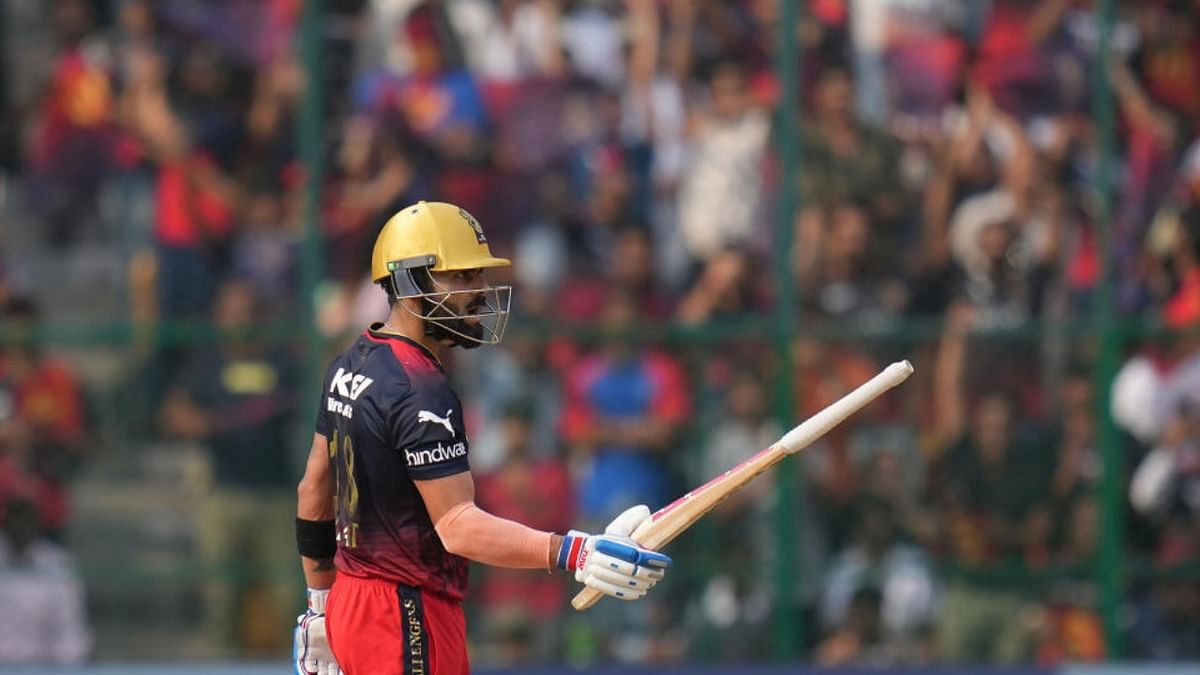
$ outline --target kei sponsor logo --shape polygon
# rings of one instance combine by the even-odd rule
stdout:
[[[340,366],[330,382],[329,393],[354,401],[366,391],[374,382],[373,378],[347,371]]]

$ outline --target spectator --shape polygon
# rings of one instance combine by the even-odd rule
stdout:
[[[1087,522],[1087,516],[1096,512],[1095,494],[1101,478],[1102,460],[1097,449],[1094,412],[1093,388],[1087,372],[1076,370],[1069,373],[1062,387],[1061,424],[1054,432],[1053,442],[1057,445],[1057,462],[1050,487],[1050,496],[1053,512],[1056,546],[1059,550],[1057,557],[1068,563],[1085,564],[1096,549],[1097,523]]]
[[[291,418],[295,410],[293,361],[286,351],[263,344],[254,331],[262,312],[253,289],[237,280],[222,285],[213,309],[213,322],[220,332],[217,344],[198,353],[162,405],[160,421],[164,434],[200,441],[207,447],[211,469],[211,481],[198,514],[199,554],[207,570],[204,592],[204,627],[213,647],[219,650],[245,646],[239,633],[244,613],[258,608],[271,628],[260,632],[285,638],[294,619],[294,588],[286,572],[294,562],[294,545],[285,533],[262,527],[262,522],[285,522],[294,517],[291,462]],[[267,591],[265,608],[244,607],[252,591]],[[261,645],[271,650],[282,645]]]
[[[41,485],[30,475],[28,470],[30,454],[29,433],[28,427],[17,413],[15,398],[11,390],[6,387],[0,389],[0,500],[18,495],[23,490],[30,490],[32,485],[37,485],[32,489],[37,490]]]
[[[556,360],[574,357],[556,353],[570,351],[570,345],[563,343],[546,346],[530,335],[515,334],[506,336],[502,347],[457,355],[466,363],[459,371],[471,374],[464,383],[472,395],[464,402],[472,430],[472,467],[484,473],[494,470],[503,463],[512,446],[506,416],[515,408],[519,407],[529,414],[525,451],[532,460],[541,461],[559,455],[559,420],[563,406],[561,385],[556,369]]]
[[[253,287],[258,294],[269,316],[282,318],[294,304],[300,275],[298,274],[299,242],[293,221],[289,222],[286,210],[287,197],[278,181],[267,178],[261,178],[248,186],[242,227],[232,246],[230,266],[231,273]]]
[[[85,0],[57,0],[53,4],[53,21],[64,51],[56,59],[53,73],[44,93],[30,152],[30,172],[34,178],[30,202],[45,220],[48,242],[61,247],[73,242],[85,224],[95,225],[96,202],[107,169],[111,167],[115,138],[113,91],[109,66],[101,56],[105,52],[85,43],[93,37],[94,19],[93,5]]]
[[[979,399],[972,430],[947,454],[945,496],[941,498],[945,515],[943,535],[947,538],[950,560],[965,566],[981,566],[1022,559],[1026,553],[1043,548],[1050,532],[1043,524],[1045,485],[1041,482],[1046,473],[1029,446],[1022,446],[1011,432],[1014,419],[1013,404],[1001,395],[992,394]],[[1013,663],[1027,657],[1027,638],[1021,616],[1028,600],[1020,590],[988,587],[976,581],[959,580],[949,583],[938,633],[943,656],[954,662],[977,661]]]
[[[880,616],[880,640],[899,656],[902,649],[907,651],[910,659],[920,652],[919,646],[932,622],[936,597],[933,573],[921,552],[912,546],[897,541],[896,528],[889,504],[868,500],[859,507],[856,534],[850,547],[840,553],[834,561],[826,578],[821,605],[822,623],[831,631],[847,622],[853,598],[863,588],[876,588],[881,595]]]
[[[384,65],[371,70],[359,79],[354,88],[355,110],[380,122],[399,123],[404,132],[446,161],[475,159],[486,118],[484,103],[475,78],[457,59],[459,45],[455,33],[445,30],[445,10],[437,3],[421,2],[403,19],[395,32],[395,39],[403,44],[411,58],[411,72],[398,73]],[[476,202],[446,195],[448,199],[476,212],[486,212],[482,209],[470,209]]]
[[[665,295],[660,292],[655,273],[652,241],[646,228],[633,225],[621,227],[612,233],[608,268],[604,278],[590,277],[578,278],[560,292],[561,314],[570,320],[583,321],[596,316],[602,309],[610,294],[624,294],[636,302],[639,319],[649,322],[661,322],[669,316],[672,309]]]
[[[936,125],[943,110],[952,100],[965,68],[966,41],[971,38],[971,13],[979,13],[980,2],[962,2],[955,0],[929,0],[919,3],[909,3],[902,0],[850,0],[849,16],[853,38],[855,101],[859,118],[877,127],[885,127],[889,123],[914,122],[918,125]]]
[[[1040,667],[1054,667],[1063,665],[1103,661],[1106,653],[1102,622],[1096,612],[1087,606],[1087,600],[1081,597],[1080,586],[1060,583],[1058,590],[1050,591],[1045,607],[1033,621],[1038,632],[1035,660]]]
[[[607,336],[598,349],[571,367],[565,375],[565,408],[562,420],[562,434],[586,468],[579,486],[580,511],[586,522],[595,521],[624,504],[664,504],[669,493],[663,457],[685,421],[691,405],[683,373],[678,363],[670,356],[634,343],[631,331],[635,321],[634,299],[615,293],[607,300],[602,317]]]
[[[616,133],[616,100],[603,92],[600,96],[600,136],[576,150],[574,160],[579,166],[579,179],[585,187],[584,207],[586,218],[584,222],[588,229],[585,242],[598,268],[603,269],[612,258],[614,237],[618,231],[644,222],[644,209],[635,190],[636,168],[634,154],[608,135]],[[605,113],[609,105],[613,108],[611,121]]]
[[[1143,514],[1157,517],[1165,526],[1165,538],[1160,544],[1164,554],[1177,547],[1191,547],[1183,541],[1191,536],[1192,524],[1200,514],[1200,410],[1188,405],[1182,405],[1169,419],[1157,447],[1153,448],[1138,466],[1131,483],[1130,490],[1133,507]]]
[[[830,431],[804,454],[805,476],[808,487],[807,496],[823,534],[821,541],[825,550],[809,553],[824,555],[828,549],[841,550],[854,526],[852,508],[862,486],[866,466],[858,463],[853,452],[856,438],[870,428],[866,414],[852,417]],[[794,345],[795,369],[793,374],[796,408],[794,419],[806,419],[816,414],[873,376],[878,370],[874,361],[850,344],[833,344],[805,338]]]
[[[804,289],[805,306],[816,316],[839,317],[853,316],[865,321],[894,317],[902,312],[907,301],[907,292],[895,266],[883,260],[881,252],[887,248],[879,238],[866,209],[852,203],[834,203],[824,207],[809,207],[799,215],[796,254],[800,288]]]
[[[1047,667],[1070,662],[1097,662],[1103,660],[1108,650],[1104,637],[1102,619],[1097,610],[1098,600],[1097,586],[1093,581],[1063,577],[1051,582],[1045,594],[1045,605],[1032,616],[1036,642],[1034,658],[1038,664]],[[1100,514],[1097,501],[1089,497],[1083,497],[1072,502],[1063,524],[1066,534],[1058,552],[1058,560],[1068,566],[1084,567],[1093,564],[1098,550]]]
[[[758,572],[767,568],[777,553],[770,526],[770,511],[775,499],[770,476],[762,476],[732,495],[708,516],[712,530],[710,546],[721,552],[706,579],[701,602],[707,622],[730,638],[723,641],[718,656],[724,661],[736,662],[750,659],[767,645],[765,631],[774,604],[773,585]],[[689,484],[698,485],[745,461],[753,452],[777,441],[783,431],[769,418],[768,399],[759,369],[747,363],[733,365],[735,370],[728,382],[716,383],[727,394],[712,417],[717,420],[710,430],[696,468],[689,473]]]
[[[415,176],[414,168],[380,124],[366,116],[356,115],[346,120],[343,127],[334,170],[325,208],[324,229],[330,254],[329,271],[332,278],[344,283],[358,283],[366,274],[365,261],[369,259],[370,249],[377,231],[396,210],[413,201]]]
[[[893,663],[885,654],[882,642],[881,619],[881,595],[878,589],[871,587],[864,587],[857,590],[851,600],[846,619],[835,632],[816,647],[816,662],[823,667],[866,665],[877,667]]]
[[[520,316],[528,320],[542,319],[561,309],[554,306],[562,294],[559,288],[569,279],[568,270],[575,273],[569,276],[580,276],[579,269],[585,265],[584,243],[577,241],[573,247],[582,252],[572,256],[569,239],[572,232],[579,233],[582,228],[569,225],[576,220],[572,215],[568,181],[560,175],[548,172],[538,177],[534,190],[538,204],[539,215],[521,228],[514,241],[514,264],[515,286],[518,290],[516,299]]]
[[[1056,103],[1053,76],[1049,59],[1044,58],[1045,43],[1058,32],[1058,28],[1066,11],[1072,3],[1068,0],[1053,0],[1035,3],[1028,0],[1000,0],[992,3],[980,37],[974,73],[1007,109],[1030,115],[1040,112],[1048,104]]]
[[[504,0],[491,7],[484,3],[452,3],[448,8],[450,20],[463,39],[467,60],[473,72],[488,84],[503,84],[561,74],[563,68],[560,31],[561,11],[558,3],[547,0]]]
[[[7,496],[0,514],[3,536],[0,540],[0,593],[5,599],[6,612],[0,613],[0,666],[78,665],[86,659],[91,649],[92,635],[87,621],[83,585],[67,552],[39,534],[39,515],[33,503],[15,496]]]
[[[574,71],[584,77],[611,86],[619,83],[624,74],[620,54],[622,46],[620,17],[612,10],[615,3],[599,2],[574,3],[574,7],[564,14],[561,27],[563,47],[566,51]]]
[[[1200,320],[1200,141],[1196,141],[1189,153],[1189,163],[1196,165],[1189,170],[1192,175],[1188,180],[1192,183],[1187,189],[1187,195],[1180,203],[1164,205],[1147,236],[1147,247],[1160,266],[1148,280],[1149,290],[1162,304],[1164,321],[1170,327],[1185,328]]]
[[[1197,621],[1200,615],[1196,608],[1200,605],[1200,596],[1193,582],[1165,581],[1152,585],[1149,590],[1138,594],[1132,603],[1132,624],[1130,628],[1130,657],[1167,662],[1182,662],[1194,660],[1200,655],[1200,633],[1197,629]]]
[[[1050,468],[1039,447],[1030,441],[1029,433],[1016,425],[1016,401],[1002,391],[988,390],[978,396],[968,417],[963,384],[966,332],[973,320],[970,312],[957,311],[941,341],[935,375],[935,399],[939,414],[938,427],[947,446],[934,467],[931,485],[939,486],[932,501],[942,514],[935,544],[942,550],[947,561],[966,570],[1021,564],[1047,547],[1052,533],[1048,500]],[[948,582],[937,627],[937,639],[942,657],[952,662],[1016,662],[1029,657],[1030,639],[1023,618],[1029,599],[1021,589],[1009,587],[1001,580],[989,584],[986,577],[967,575]]]
[[[153,237],[158,250],[157,293],[158,315],[163,318],[194,318],[206,312],[225,264],[240,194],[237,186],[225,172],[212,148],[202,144],[170,101],[167,89],[167,66],[160,54],[141,50],[133,63],[133,76],[127,88],[128,123],[157,167],[156,174]],[[228,143],[229,114],[220,98],[228,83],[218,75],[216,81],[206,75],[202,66],[194,63],[190,81],[196,98],[208,105],[208,114],[194,114],[193,125],[205,125],[214,141]]]
[[[511,407],[500,422],[505,436],[505,459],[497,469],[481,477],[478,486],[479,504],[498,517],[516,519],[549,531],[564,531],[570,528],[573,515],[573,489],[564,463],[559,457],[537,458],[532,456],[534,411],[532,406],[518,403]],[[493,663],[514,665],[531,661],[546,662],[556,657],[562,634],[554,619],[568,598],[560,579],[513,570],[489,569],[477,590],[488,648],[500,652],[487,660]],[[522,633],[536,639],[516,639]]]
[[[893,230],[904,206],[897,169],[899,152],[893,140],[885,134],[862,125],[855,119],[853,105],[853,84],[848,70],[833,65],[821,73],[814,87],[812,120],[804,128],[805,165],[801,174],[801,192],[803,203],[824,206],[840,202],[861,203],[867,210],[868,221],[880,223],[879,235],[894,236]]]
[[[869,426],[857,435],[850,446],[854,465],[863,467],[864,481],[857,496],[859,500],[876,500],[887,504],[899,534],[917,537],[928,528],[931,518],[935,518],[925,500],[926,467],[914,431],[902,422]]]
[[[706,106],[695,112],[691,127],[688,159],[679,192],[679,226],[687,250],[696,261],[707,261],[726,247],[751,243],[760,211],[763,164],[769,128],[766,113],[756,107],[748,92],[745,73],[736,63],[723,63],[714,68],[709,83],[709,99]]]
[[[677,318],[682,324],[699,325],[709,321],[724,319],[736,319],[750,314],[765,307],[767,292],[755,273],[755,259],[748,251],[731,248],[715,254],[703,267],[698,278],[680,301]]]
[[[1186,367],[1195,361],[1194,355],[1180,364],[1167,378],[1172,385],[1166,398],[1174,408],[1167,416],[1156,446],[1144,457],[1133,476],[1130,487],[1130,496],[1135,510],[1148,517],[1156,528],[1153,561],[1161,566],[1172,566],[1200,559],[1200,538],[1200,502],[1197,498],[1200,482],[1200,415],[1198,409],[1179,387],[1196,371]],[[1132,652],[1140,657],[1167,660],[1186,660],[1200,657],[1200,633],[1195,629],[1200,615],[1200,597],[1193,582],[1168,579],[1154,580],[1133,598],[1133,624],[1130,631]]]
[[[20,300],[20,293],[14,278],[15,276],[12,269],[6,263],[4,259],[3,250],[0,248],[0,316],[6,315],[12,306]]]
[[[78,378],[64,362],[42,355],[36,343],[37,311],[30,301],[18,300],[2,316],[5,326],[12,330],[13,342],[7,345],[0,344],[0,398],[6,399],[8,412],[9,432],[12,456],[19,471],[32,484],[37,500],[43,535],[61,541],[70,518],[68,484],[87,455],[90,438],[86,401]]]

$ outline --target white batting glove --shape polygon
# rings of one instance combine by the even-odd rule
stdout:
[[[576,580],[609,596],[625,600],[635,600],[644,596],[664,575],[671,562],[671,557],[640,547],[629,536],[651,513],[646,505],[639,505],[626,510],[609,524],[602,535],[592,535],[572,530],[564,538],[556,561],[559,567],[575,574]]]
[[[309,589],[308,590],[308,608],[305,614],[298,616],[298,625],[294,633],[294,675],[341,675],[341,671],[329,646],[325,628],[325,606],[329,589]]]

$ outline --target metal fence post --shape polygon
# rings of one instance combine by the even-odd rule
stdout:
[[[1113,0],[1095,0],[1100,29],[1097,55],[1093,64],[1092,111],[1098,136],[1099,158],[1096,175],[1098,203],[1096,226],[1100,251],[1101,276],[1091,318],[1100,342],[1094,378],[1096,390],[1097,419],[1100,426],[1098,440],[1103,459],[1103,473],[1101,481],[1100,540],[1096,571],[1100,582],[1100,604],[1109,660],[1121,659],[1125,651],[1119,617],[1123,598],[1125,574],[1124,545],[1124,492],[1122,488],[1124,468],[1121,443],[1109,406],[1111,384],[1117,368],[1122,346],[1122,337],[1115,313],[1113,288],[1114,266],[1113,218],[1114,214],[1115,106],[1108,66],[1111,57],[1115,9]]]
[[[777,356],[775,411],[781,427],[786,429],[795,424],[792,388],[792,346],[795,330],[796,294],[791,262],[795,211],[797,207],[801,149],[798,142],[799,58],[796,35],[801,0],[782,0],[776,30],[775,68],[779,83],[780,98],[775,128],[781,167],[779,178],[774,258],[777,293],[774,316],[773,335]],[[775,477],[778,493],[775,516],[777,556],[776,560],[777,620],[774,625],[775,656],[781,660],[794,660],[804,642],[804,627],[800,608],[796,606],[797,569],[794,547],[794,527],[798,517],[801,500],[793,471],[780,468]]]

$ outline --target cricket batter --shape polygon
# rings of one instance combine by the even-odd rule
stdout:
[[[626,510],[598,536],[572,531],[564,535],[540,531],[491,515],[476,506],[461,404],[447,379],[438,355],[445,348],[499,343],[508,316],[511,287],[489,285],[484,278],[485,269],[510,265],[510,261],[492,256],[481,226],[467,211],[447,203],[421,202],[397,212],[382,228],[372,254],[372,277],[387,293],[391,310],[387,322],[374,324],[331,364],[324,381],[312,447],[298,491],[297,540],[308,588],[308,607],[294,634],[296,673],[364,675],[462,675],[469,672],[462,601],[467,586],[468,560],[501,567],[567,571],[583,584],[622,600],[640,599],[663,576],[671,558],[637,546],[628,535],[651,513],[644,504]]]

